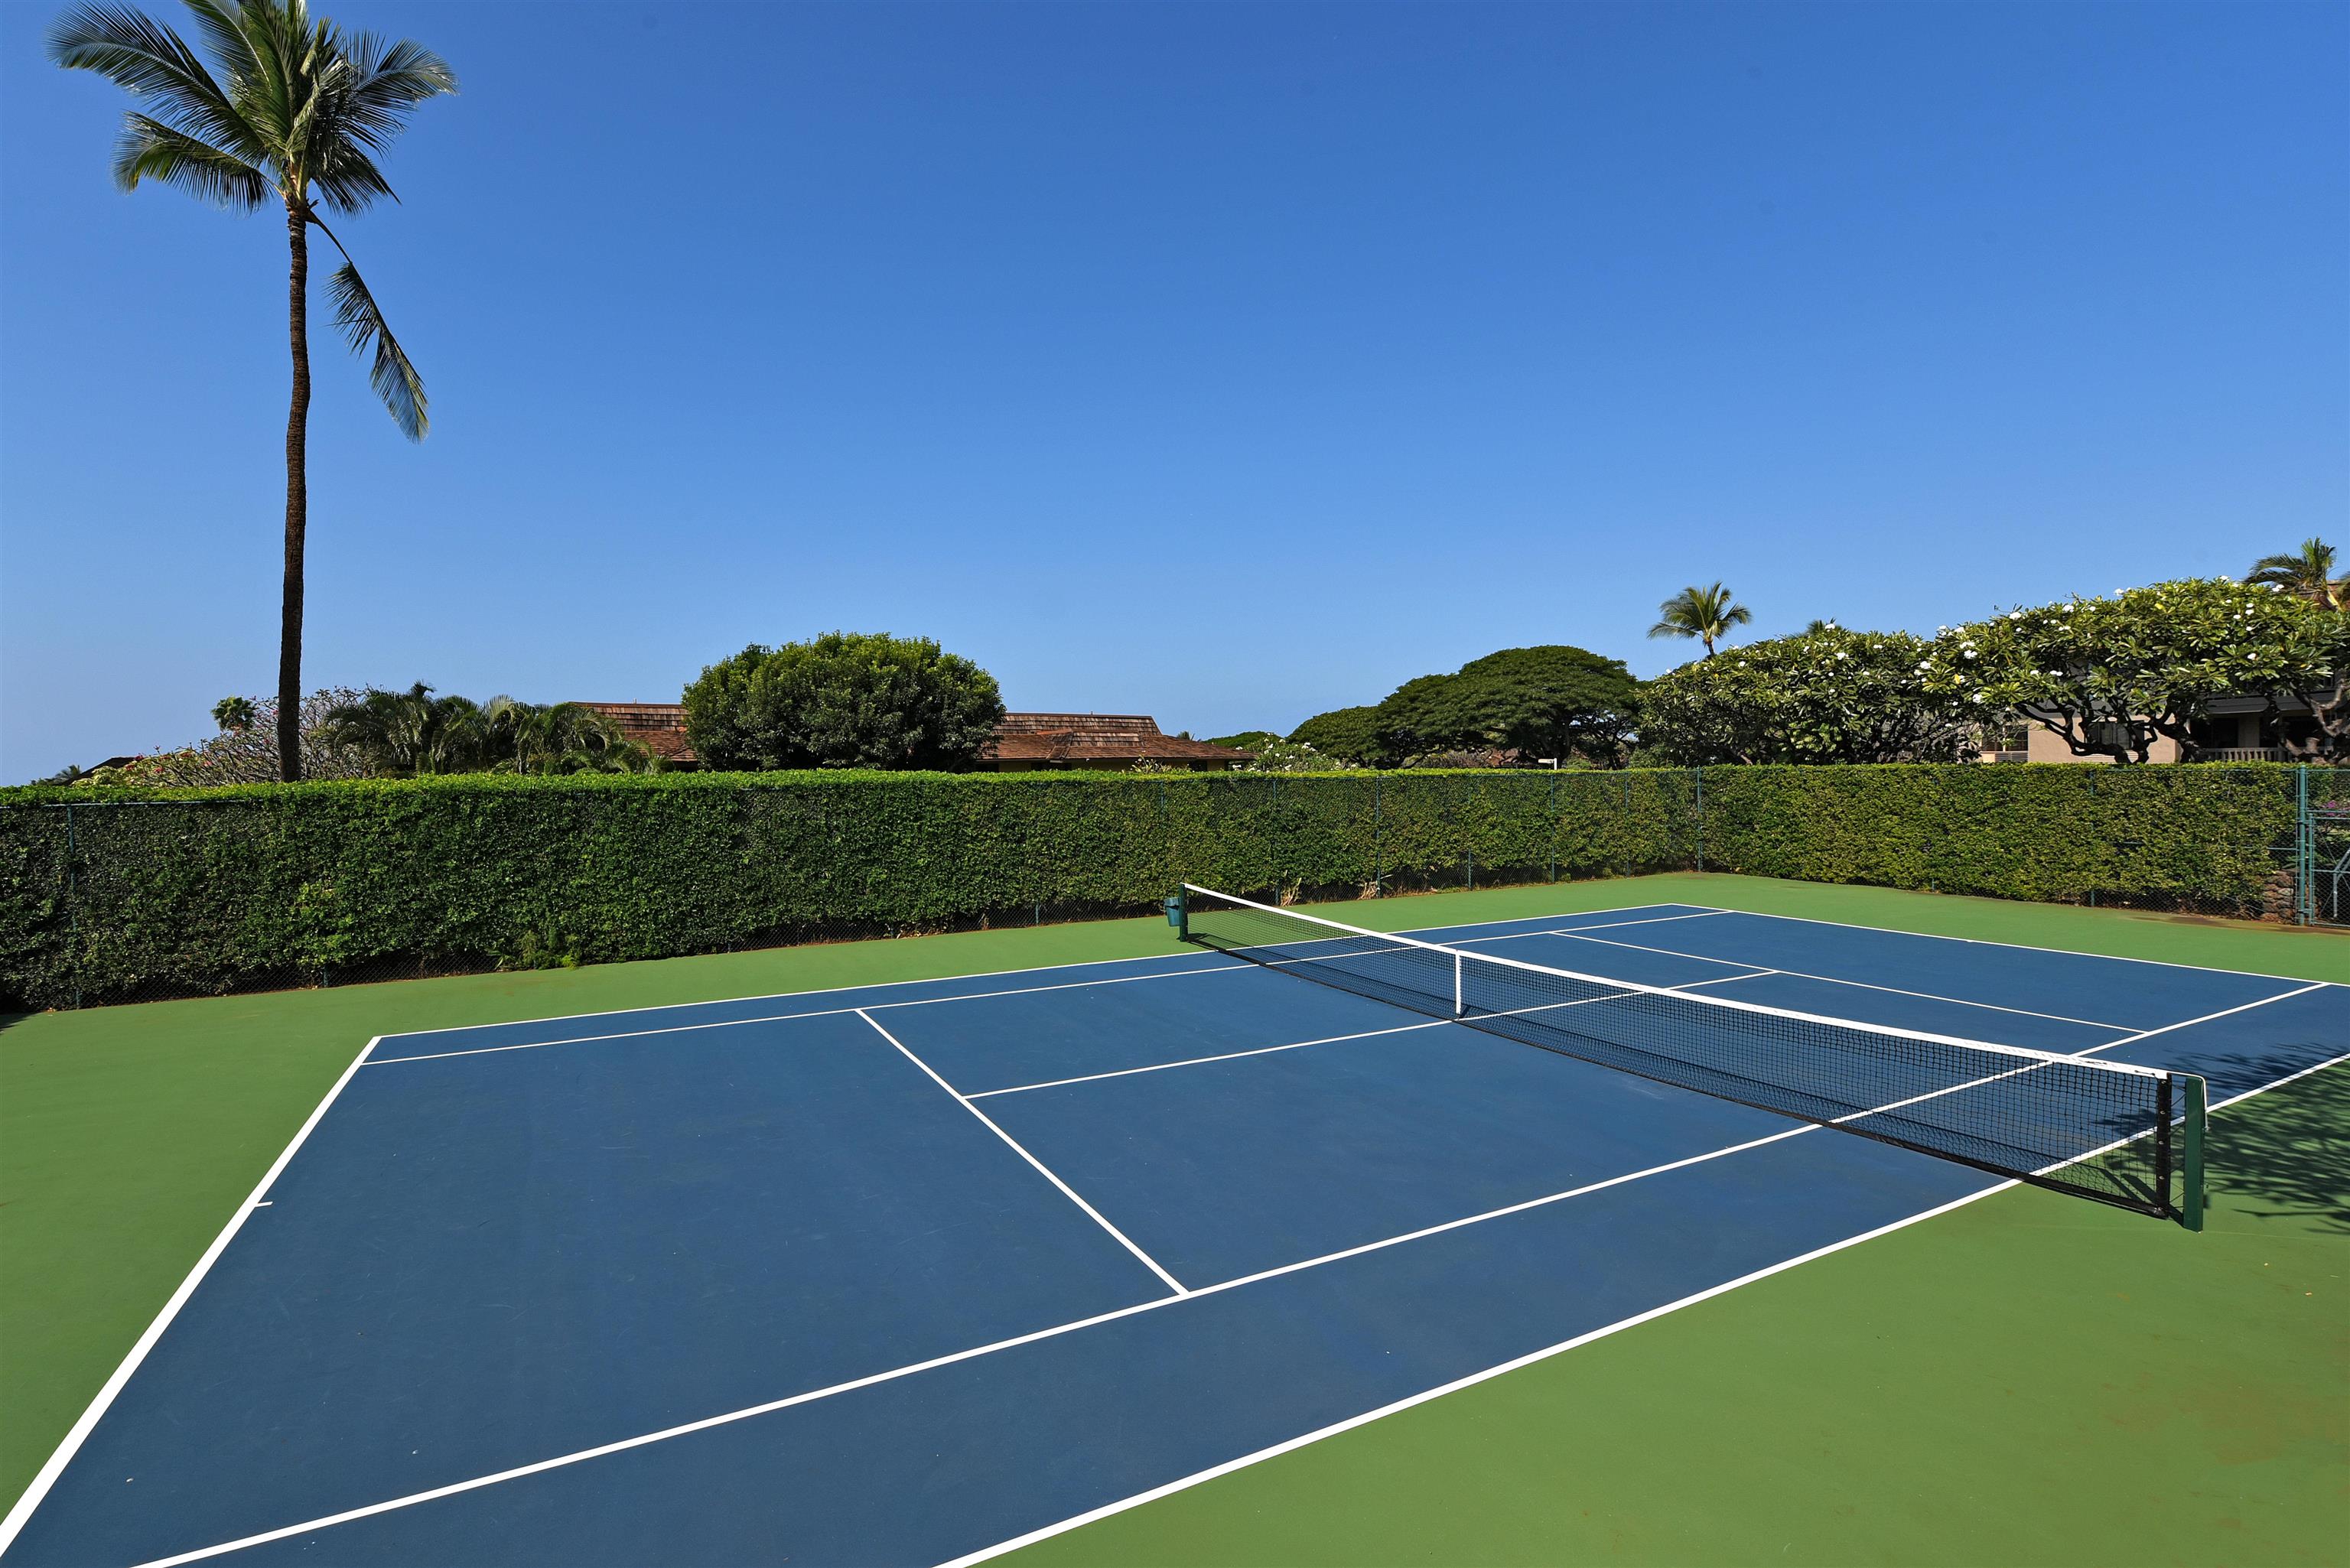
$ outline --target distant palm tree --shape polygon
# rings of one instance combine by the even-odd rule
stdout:
[[[481,708],[481,723],[490,766],[524,774],[649,771],[653,763],[649,750],[629,741],[617,722],[576,701],[536,706],[501,695]]]
[[[2350,579],[2335,577],[2336,550],[2315,536],[2303,541],[2298,552],[2268,556],[2257,561],[2244,581],[2255,585],[2272,585],[2307,598],[2320,605],[2336,608],[2350,608]]]
[[[137,11],[104,4],[79,5],[58,19],[48,38],[49,57],[63,67],[95,71],[131,92],[144,106],[127,114],[114,158],[114,178],[124,191],[155,179],[233,212],[251,213],[276,198],[285,209],[290,255],[289,307],[292,392],[286,439],[286,493],[276,734],[282,778],[301,776],[300,664],[307,525],[307,418],[311,391],[307,332],[308,226],[317,225],[345,257],[330,283],[339,325],[355,353],[373,348],[372,384],[405,435],[421,441],[429,424],[421,379],[392,335],[347,251],[318,213],[356,213],[392,191],[372,159],[398,132],[416,103],[456,88],[452,72],[437,56],[411,42],[344,34],[327,18],[313,19],[304,0],[186,0],[221,74],[217,76],[179,35]]]
[[[1714,653],[1716,640],[1726,636],[1732,628],[1752,622],[1751,610],[1733,602],[1730,591],[1719,581],[1709,587],[1688,587],[1659,606],[1660,619],[1647,633],[1650,638],[1671,637],[1702,639],[1708,659]]]
[[[390,776],[416,776],[476,771],[484,766],[489,737],[482,707],[461,696],[433,697],[430,687],[420,681],[404,692],[369,689],[356,701],[335,706],[326,715],[323,737],[328,743],[359,750],[374,772]]]

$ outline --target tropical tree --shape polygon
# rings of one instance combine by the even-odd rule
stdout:
[[[2325,607],[2350,610],[2350,578],[2335,576],[2336,553],[2334,547],[2314,536],[2303,541],[2297,552],[2263,556],[2243,580],[2250,585],[2276,587]]]
[[[966,658],[944,652],[933,639],[835,632],[775,648],[754,645],[706,669],[683,692],[688,741],[707,766],[719,770],[831,767],[952,770],[974,764],[1005,711],[995,679]]]
[[[1824,623],[1819,630],[1744,645],[1716,658],[1693,660],[1646,685],[1639,734],[1644,753],[1671,763],[1864,763],[1961,760],[1981,711],[1966,692],[1934,679],[1933,643],[1905,633],[1856,632]]]
[[[330,283],[337,320],[355,354],[373,351],[370,381],[404,435],[421,441],[429,425],[423,385],[343,245],[320,213],[354,214],[393,192],[374,161],[420,101],[456,88],[453,75],[438,57],[414,43],[344,33],[326,17],[312,17],[306,0],[186,0],[213,66],[172,29],[132,9],[100,4],[78,5],[60,17],[48,37],[49,57],[62,67],[94,71],[132,93],[143,106],[127,113],[112,170],[125,192],[153,179],[233,212],[252,213],[275,199],[285,211],[289,250],[288,324],[292,387],[286,438],[286,483],[276,729],[280,775],[290,782],[302,776],[300,662],[307,515],[307,420],[311,390],[307,326],[308,229],[316,225],[344,256]]]
[[[195,787],[273,782],[282,776],[276,741],[276,698],[230,697],[215,704],[211,711],[219,732],[193,744],[140,756],[121,766],[107,783]],[[307,779],[359,779],[370,775],[369,760],[358,750],[330,737],[327,716],[334,710],[362,700],[364,691],[335,687],[310,692],[297,710],[296,725],[303,749],[302,775]]]
[[[2145,763],[2158,737],[2191,747],[2193,727],[2217,698],[2262,697],[2274,716],[2339,673],[2344,615],[2288,593],[2282,587],[2210,578],[2158,583],[2102,597],[2081,596],[2042,607],[2022,607],[1944,633],[1937,641],[1929,676],[1936,689],[1960,697],[1988,718],[2010,711],[2040,722],[2064,739],[2074,754]]]
[[[501,694],[481,707],[479,721],[483,753],[496,760],[488,764],[495,771],[528,774],[650,772],[655,761],[648,749],[629,741],[616,722],[577,701],[536,706]]]
[[[462,696],[433,697],[433,689],[420,680],[405,691],[368,689],[357,701],[335,707],[326,717],[329,741],[359,751],[379,775],[411,777],[481,770],[489,748],[483,707]]]
[[[1364,766],[1387,766],[1392,759],[1381,730],[1378,705],[1369,704],[1334,710],[1311,717],[1298,725],[1287,737],[1287,742],[1315,749],[1321,755]]]
[[[1751,610],[1735,603],[1729,590],[1718,580],[1709,587],[1688,587],[1659,605],[1659,620],[1649,628],[1648,638],[1672,637],[1702,640],[1707,659],[1714,655],[1716,642],[1735,628],[1752,622]]]
[[[1621,662],[1568,644],[1503,649],[1471,661],[1452,674],[1419,678],[1401,686],[1379,705],[1379,723],[1392,751],[1406,758],[1451,752],[1518,751],[1529,763],[1536,758],[1580,756],[1603,763],[1617,761],[1638,712],[1640,685]]]

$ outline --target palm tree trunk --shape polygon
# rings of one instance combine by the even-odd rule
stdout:
[[[288,203],[289,260],[289,342],[292,364],[292,388],[286,441],[286,493],[276,735],[282,779],[291,783],[301,778],[301,643],[304,606],[304,562],[307,529],[307,416],[311,392],[307,329],[307,217],[297,203]]]

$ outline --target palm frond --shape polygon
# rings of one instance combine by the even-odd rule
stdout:
[[[348,47],[351,73],[344,111],[352,137],[369,146],[380,148],[404,127],[406,111],[430,97],[458,90],[454,74],[440,57],[411,40],[402,39],[387,45],[377,36],[362,34],[352,38]]]
[[[234,102],[192,48],[172,31],[128,8],[93,3],[67,12],[52,28],[47,44],[51,59],[64,68],[92,70],[147,101],[151,117],[184,134],[215,144],[257,164],[267,151]]]
[[[380,198],[399,199],[380,169],[359,148],[349,141],[337,139],[317,166],[308,171],[323,204],[331,212],[350,213],[363,211]]]
[[[234,155],[138,112],[127,114],[113,165],[116,181],[127,192],[147,179],[174,186],[224,209],[243,213],[254,211],[270,199],[272,186],[265,173]]]
[[[241,8],[218,4],[218,0],[186,0],[187,8],[194,18],[196,28],[233,84],[249,80],[260,69],[254,42]]]
[[[336,320],[355,354],[374,350],[369,381],[404,434],[412,440],[421,440],[430,429],[426,397],[420,375],[390,331],[376,303],[353,264],[347,258],[331,277],[330,291],[336,302]]]

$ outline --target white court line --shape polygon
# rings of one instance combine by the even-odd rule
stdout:
[[[1462,1023],[1460,1018],[1444,1018],[1380,1029],[1069,1077],[975,1093],[968,1097],[977,1099],[1170,1070]],[[1628,992],[1614,996],[1587,998],[1481,1016],[1513,1016],[1616,999]],[[1695,986],[1724,984],[1779,972],[1759,969],[1744,973],[1692,981],[1668,990],[1686,990]]]
[[[1722,907],[1712,912],[1752,915],[1757,918],[1824,925],[1837,929],[1958,942],[1967,945],[1987,946],[2178,969],[2199,973],[2217,973],[2284,981],[2299,981],[2306,978],[2215,966],[2189,964],[2079,950],[2073,950],[1903,929]]]
[[[1161,1280],[1179,1298],[1191,1293],[1190,1290],[988,1116],[946,1081],[893,1034],[863,1010],[858,1010],[858,1016],[1046,1179],[1066,1197]]]
[[[1531,936],[1574,934],[1577,932],[1715,917],[1733,911],[1704,908],[1690,913],[1600,923],[1571,928],[1545,929],[1505,933],[1482,938],[1464,938],[1446,945],[1469,946],[1476,943],[1514,940]],[[1539,920],[1575,917],[1569,916],[1549,917],[1538,916],[1513,921],[1469,922],[1455,926],[1440,926],[1418,929],[1399,934],[1424,936],[1443,931],[1476,929],[1481,926],[1523,924]]]
[[[1537,1208],[1820,1130],[1816,1124],[1805,1124],[1753,1140],[1374,1242],[1198,1288],[1185,1295],[1163,1297],[803,1393],[199,1549],[141,1564],[139,1568],[171,1568],[668,1440],[1035,1343]],[[972,1563],[1307,1444],[1664,1315],[2022,1184],[2009,1179],[1952,1201],[1766,1267],[1449,1384],[955,1560],[955,1563]],[[2350,1059],[2347,1053],[2213,1105],[2215,1112]]]
[[[1299,1436],[947,1562],[939,1568],[966,1568],[1236,1471],[1547,1359],[1851,1247],[1881,1237],[2022,1185],[2008,1179],[1950,1202],[1764,1268],[1436,1387]],[[2210,1106],[2212,1114],[2350,1060],[2347,1053]]]
[[[611,1017],[798,998],[809,998],[906,986],[951,984],[958,981],[983,981],[1011,976],[1118,964],[1161,963],[1180,959],[1198,959],[1210,956],[1197,950],[1180,949],[1175,951],[1090,961],[1070,961],[1066,962],[896,981],[875,981],[806,990],[669,1003],[660,1003],[489,1023],[404,1031],[379,1038],[401,1039],[425,1035]],[[1740,912],[1683,904],[1675,899],[1661,904],[1618,907],[1615,909],[1523,917],[1524,920],[1572,919],[1581,914],[1634,913],[1640,909],[1666,907],[1688,908],[1702,915]],[[1419,931],[1466,929],[1481,923],[1501,925],[1517,922],[1505,920],[1410,928],[1399,934],[1411,935]],[[624,1037],[629,1031],[615,1035],[582,1037],[595,1039]],[[960,995],[926,1000],[948,1001],[966,999]],[[387,1060],[422,1060],[427,1056],[387,1058]],[[897,1006],[900,1003],[879,1003],[870,1005]],[[990,992],[979,994],[1007,994],[1011,992]],[[827,1011],[850,1011],[846,1008]]]
[[[282,1170],[286,1164],[289,1162],[294,1154],[323,1116],[328,1108],[340,1093],[350,1078],[361,1065],[368,1064],[368,1054],[383,1037],[378,1036],[369,1040],[367,1046],[362,1051],[346,1069],[343,1075],[314,1110],[300,1130],[296,1135],[294,1139],[281,1154],[261,1184],[256,1188],[252,1199],[248,1199],[247,1203],[239,1207],[232,1220],[199,1261],[196,1266],[183,1282],[154,1322],[151,1324],[146,1331],[121,1365],[117,1369],[115,1373],[95,1399],[60,1445],[57,1450],[52,1454],[49,1459],[44,1466],[41,1471],[37,1473],[33,1483],[18,1500],[15,1507],[13,1507],[5,1521],[0,1521],[0,1552],[5,1552],[7,1545],[22,1529],[25,1522],[39,1501],[55,1483],[57,1477],[71,1458],[73,1453],[79,1448],[106,1409],[119,1394],[121,1387],[126,1382],[140,1362],[143,1360],[172,1319],[177,1314],[202,1278],[210,1269],[228,1242],[242,1225],[244,1220],[253,1210],[254,1205],[259,1199],[261,1193],[265,1191],[269,1184]],[[2199,1018],[2186,1020],[2143,1032],[2139,1034],[2125,1037],[2090,1049],[2078,1054],[2093,1054],[2131,1044],[2137,1040],[2170,1032],[2177,1029],[2183,1028],[2220,1017],[2245,1011],[2257,1007],[2266,1005],[2271,1002],[2288,999],[2292,997],[2305,994],[2311,992],[2328,988],[2326,982],[2306,982],[2300,985],[2294,990],[2269,997],[2260,999],[2233,1007],[2221,1010]],[[1201,1292],[1191,1293],[1195,1294],[1219,1291],[1251,1282],[1251,1280],[1270,1277],[1274,1274],[1290,1272],[1299,1268],[1313,1266],[1320,1262],[1333,1261],[1341,1256],[1352,1255],[1352,1253],[1334,1254],[1329,1258],[1314,1260],[1309,1260],[1303,1263],[1289,1265],[1280,1270],[1269,1271],[1264,1274],[1256,1276],[1252,1276],[1246,1279],[1221,1283],[1201,1288]],[[485,1480],[477,1480],[473,1482],[462,1483],[456,1486],[431,1495],[445,1495],[450,1491],[472,1490],[474,1486],[487,1484],[492,1480],[509,1479],[515,1475],[532,1473],[540,1469],[552,1468],[555,1464],[572,1462],[568,1459],[542,1462],[539,1466],[526,1467],[524,1469],[513,1472],[504,1473],[499,1476],[489,1478]],[[294,1533],[313,1526],[307,1525],[294,1527],[289,1530],[274,1533],[266,1537],[256,1538],[250,1542],[231,1542],[222,1547],[208,1549],[179,1558],[170,1560],[175,1562],[192,1561],[198,1557],[205,1557],[216,1554],[221,1552],[236,1549],[244,1545],[256,1543],[261,1539],[276,1539],[284,1534]],[[1119,1312],[1105,1315],[1104,1317],[1087,1321],[1091,1322],[1107,1321],[1107,1317],[1122,1316],[1135,1311],[1147,1310],[1179,1300],[1187,1298],[1180,1296],[1172,1296],[1149,1303],[1142,1303],[1134,1308],[1123,1309]],[[325,1523],[338,1522],[345,1517],[353,1518],[361,1517],[369,1513],[382,1511],[388,1508],[406,1505],[405,1501],[397,1500],[392,1502],[370,1507],[346,1516],[338,1516],[337,1519],[312,1522],[320,1525]],[[649,1440],[654,1440],[651,1438],[629,1440],[604,1449],[595,1450],[582,1457],[593,1457],[594,1453],[615,1451],[619,1448],[622,1448],[638,1446],[640,1441]],[[2251,1097],[2254,1095],[2262,1092],[2267,1088],[2276,1085],[2263,1085],[2262,1088],[2249,1091],[2220,1103],[2224,1105],[2232,1105]],[[1422,1233],[1416,1233],[1412,1236],[1399,1238],[1388,1242],[1372,1243],[1364,1248],[1354,1250],[1357,1251],[1373,1250],[1378,1247],[1395,1244],[1402,1241],[1416,1239],[1418,1235]],[[1029,1338],[1044,1337],[1055,1333],[1067,1331],[1066,1325],[1063,1329],[1040,1331],[1035,1335],[1026,1336],[1018,1341],[1004,1342],[1005,1345],[1015,1343],[1026,1343]],[[1498,1211],[1496,1215],[1476,1216],[1465,1220],[1455,1221],[1447,1226],[1434,1228],[1438,1230],[1452,1228],[1460,1224],[1472,1223],[1483,1219],[1498,1217]],[[780,1408],[785,1404],[788,1404],[803,1402],[806,1398],[818,1397],[816,1395],[811,1395],[793,1397],[779,1404],[759,1408]],[[1795,1136],[1813,1129],[1809,1124],[1805,1126],[1792,1129],[1785,1133],[1773,1136],[1775,1137]],[[717,1424],[724,1420],[740,1417],[712,1417],[708,1422],[680,1429],[684,1430],[699,1429],[701,1425]],[[2279,1080],[2279,1083],[2290,1082],[2298,1077],[2306,1075],[2307,1072],[2313,1072],[2318,1070],[2324,1066],[2334,1064],[2330,1063],[2320,1064],[2318,1068],[2314,1068],[2306,1070],[2303,1073],[2296,1074],[2285,1079]],[[983,1347],[978,1351],[963,1353],[943,1359],[948,1360],[964,1359],[969,1355],[984,1353],[985,1349],[1003,1347],[1000,1345],[992,1347]],[[877,1381],[890,1376],[896,1376],[903,1374],[883,1374],[864,1381]],[[1221,969],[1214,969],[1186,972],[1225,972]],[[1635,1173],[1635,1177],[1617,1179],[1620,1180],[1636,1179],[1639,1175],[1654,1174],[1657,1172]],[[421,1494],[417,1497],[409,1501],[421,1501],[429,1500],[427,1496]],[[1171,1276],[1166,1276],[1162,1271],[1157,1271],[1157,1265],[1152,1263],[1153,1270],[1160,1272],[1162,1277],[1171,1280]],[[2171,965],[2167,965],[2164,967],[2188,968],[2191,969],[2195,966]],[[1558,1200],[1558,1197],[1555,1197],[1549,1200],[1540,1199],[1534,1200],[1537,1204],[1544,1201],[1554,1201]],[[868,1023],[872,1023],[877,1030],[880,1030],[880,1026],[868,1017]],[[1039,966],[1045,968],[1076,967],[1078,966]],[[1184,1289],[1179,1283],[1172,1286],[1179,1291]],[[2065,950],[2038,950],[2063,951]],[[620,1010],[629,1012],[649,1011],[640,1009],[637,1010]],[[2289,980],[2296,977],[2271,977]],[[1716,1151],[1718,1153],[1736,1152],[1732,1150]],[[2246,973],[2251,971],[2222,971],[2230,972]],[[979,1115],[975,1107],[972,1107],[974,1115]],[[1814,923],[1833,924],[1835,922],[1810,922]],[[1714,1158],[1714,1156],[1703,1156],[1699,1158]],[[924,1366],[944,1364],[941,1363],[923,1364]],[[1981,944],[1985,945],[2014,945],[2012,944]],[[1057,1178],[1054,1178],[1055,1184],[1060,1185]],[[811,993],[782,993],[785,994],[813,994]],[[941,1000],[959,1000],[955,998],[945,998]],[[1744,977],[1723,977],[1727,979],[1742,978]],[[1720,912],[1742,912],[1737,911],[1724,910]],[[1963,940],[1967,939],[1943,939]],[[887,1037],[887,1031],[880,1031]],[[2074,955],[2078,956],[2099,956],[2097,955]],[[1040,989],[1062,989],[1057,987]],[[860,988],[838,988],[845,990]],[[1919,934],[1918,933],[1898,933],[1901,934]],[[892,1044],[898,1044],[892,1037]],[[928,1073],[929,1069],[925,1066],[924,1071]],[[931,1076],[935,1079],[936,1075],[932,1073]],[[684,1027],[702,1027],[700,1026],[681,1026]],[[1083,1199],[1076,1199],[1082,1204]],[[1859,928],[1874,929],[1877,928]],[[875,1004],[884,1006],[892,1004]],[[910,1058],[912,1054],[906,1053]],[[983,1115],[981,1119],[987,1120]],[[920,1064],[917,1057],[917,1065]],[[854,1009],[846,1011],[861,1011]],[[951,1094],[955,1092],[949,1088]],[[902,1052],[903,1048],[901,1044],[899,1048]],[[999,1136],[1003,1136],[999,1128]],[[1064,1186],[1063,1190],[1068,1190]],[[1006,1142],[1012,1141],[1007,1137]],[[582,1015],[586,1016],[598,1016],[596,1015]],[[1035,1163],[1031,1158],[1031,1164]],[[1561,1197],[1570,1195],[1557,1195]],[[863,1386],[862,1383],[855,1386]],[[1430,928],[1433,929],[1444,929],[1442,928]],[[987,1125],[993,1126],[992,1122]],[[1661,1169],[1669,1168],[1659,1168]],[[1026,1151],[1023,1150],[1024,1156]],[[1431,1231],[1424,1233],[1434,1233]],[[943,1081],[940,1080],[943,1085]]]
[[[1799,971],[1783,970],[1776,971],[1793,977],[1999,1012],[2085,1025],[2119,1033],[2129,1031],[2133,1026],[2054,1013]],[[1562,929],[1556,931],[1527,934],[1554,935],[1713,964],[1736,965],[1744,962],[1617,940],[1586,937],[1580,929]],[[1466,942],[1458,945],[1468,947],[1474,944]]]
[[[384,1057],[366,1064],[377,1066],[575,1044],[823,1017],[860,1014],[868,1008],[875,1011],[910,1008],[1118,984],[1246,972],[1249,966],[1244,961],[1234,964],[1207,965],[1194,969],[930,998],[827,1008],[709,1022],[445,1052]]]
[[[1118,1309],[896,1368],[543,1460],[147,1563],[138,1568],[167,1568],[512,1480],[764,1415],[1194,1300],[1548,1205],[1786,1139],[1816,1129],[1806,1124],[1743,1143],[1396,1236]]]
[[[259,1209],[270,1206],[265,1195],[382,1036],[375,1036],[352,1060],[203,1254],[0,1522],[0,1554],[5,1552],[130,1378],[250,1216]]]
[[[451,1051],[387,1056],[366,1064],[378,1066],[609,1041],[831,1016],[843,1016],[860,1012],[860,1007],[845,1005],[762,1015],[560,1038]],[[952,995],[861,1004],[873,1010],[901,1009],[1135,982],[1245,972],[1253,966],[1243,961],[1235,963],[1202,963],[1197,968],[983,992],[960,992]],[[411,1032],[420,1034],[522,1026],[533,1023],[566,1021],[560,1018],[522,1021],[518,1023],[456,1026],[452,1029]],[[609,1013],[575,1015],[583,1017],[619,1016],[632,1012],[659,1012],[721,1003],[678,1003],[671,1006],[626,1010]],[[1170,958],[1206,958],[1223,955],[1190,950],[1143,960],[1088,961],[1093,963],[1150,961]],[[781,995],[812,997],[870,989],[859,986]],[[1001,971],[1006,973],[1045,973],[1058,968],[1087,967],[1080,963],[1065,966],[1041,966],[1034,970]],[[937,982],[926,981],[885,982],[890,984],[924,984]],[[732,1000],[735,1002],[766,1000],[763,997]],[[382,1037],[395,1040],[411,1037],[404,1034]],[[1690,919],[1697,916],[1673,916],[1661,919]],[[968,976],[956,978],[984,979],[989,976]],[[1529,919],[1556,919],[1565,917],[1544,916]],[[1435,927],[1427,929],[1469,929]]]
[[[2314,991],[2329,989],[2329,982],[2307,982],[2291,991],[2239,1004],[2194,1018],[2144,1030],[2117,1040],[2085,1049],[2073,1054],[2092,1055],[2178,1030],[2306,994]]]

